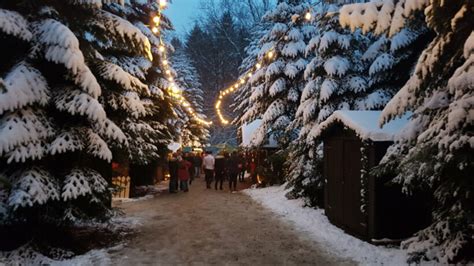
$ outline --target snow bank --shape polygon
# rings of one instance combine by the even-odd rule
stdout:
[[[402,265],[406,264],[407,256],[406,252],[395,248],[390,248],[373,245],[351,236],[330,223],[325,215],[323,210],[304,207],[303,199],[289,200],[285,197],[286,192],[285,185],[278,187],[272,187],[261,189],[249,189],[242,191],[253,199],[280,216],[286,222],[291,224],[299,233],[315,242],[329,253],[342,258],[347,258],[364,265],[379,265],[383,264],[390,265]]]
[[[87,265],[110,265],[111,263],[110,258],[106,249],[91,250],[85,254],[68,259],[62,260],[57,260],[51,259],[35,251],[27,245],[13,251],[2,254],[0,252],[0,265],[49,265],[54,266]],[[63,253],[65,251],[57,251]],[[64,255],[68,255],[66,252]]]

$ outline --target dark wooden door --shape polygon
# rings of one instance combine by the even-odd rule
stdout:
[[[343,184],[342,189],[344,197],[343,200],[343,225],[352,233],[364,237],[367,233],[367,228],[364,216],[360,210],[361,196],[361,150],[361,142],[358,140],[345,140],[343,146]]]
[[[343,143],[342,139],[330,139],[324,143],[325,164],[326,180],[325,199],[326,205],[325,207],[328,218],[335,224],[343,224],[343,204],[344,196],[341,190],[343,185],[342,154]]]

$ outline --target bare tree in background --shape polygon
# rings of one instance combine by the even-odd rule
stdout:
[[[197,71],[202,83],[205,98],[204,113],[215,122],[210,131],[211,135],[210,144],[226,143],[237,146],[237,128],[231,125],[221,126],[215,112],[215,104],[219,91],[232,85],[239,76],[239,67],[246,55],[245,48],[249,42],[251,29],[259,22],[264,13],[272,7],[272,0],[247,0],[243,1],[227,0],[201,0],[202,15],[186,38],[186,51],[191,59],[193,64]],[[230,107],[232,97],[223,102],[223,114],[230,119],[235,117]]]

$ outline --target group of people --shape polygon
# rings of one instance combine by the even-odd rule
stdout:
[[[253,173],[255,168],[253,161],[247,163],[244,155],[234,151],[230,154],[226,152],[220,154],[214,157],[211,151],[207,151],[205,154],[191,153],[173,153],[169,161],[169,170],[170,178],[169,189],[170,193],[176,193],[179,189],[185,192],[189,192],[189,185],[193,183],[194,178],[200,178],[202,169],[205,175],[206,187],[210,190],[213,180],[215,189],[223,190],[223,184],[226,179],[229,183],[229,190],[233,192],[237,191],[237,181],[244,182],[245,174],[248,167]]]

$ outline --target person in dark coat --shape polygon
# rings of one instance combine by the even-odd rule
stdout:
[[[241,170],[240,170],[239,166],[241,166],[241,161],[239,155],[235,152],[234,151],[228,161],[228,165],[229,183],[229,189],[232,193],[232,191],[236,191],[237,181],[237,177],[239,174]]]
[[[215,159],[215,187],[216,191],[219,183],[221,184],[219,186],[220,190],[223,190],[223,182],[226,176],[227,172],[227,159],[222,155],[218,155]]]
[[[178,166],[177,155],[178,154],[174,153],[170,156],[168,163],[168,167],[170,176],[169,187],[169,192],[172,193],[176,193],[178,189]]]
[[[178,177],[180,181],[180,189],[185,192],[187,192],[189,191],[188,186],[188,180],[190,179],[189,168],[193,167],[192,166],[192,164],[188,161],[179,156],[178,159]]]
[[[196,153],[193,157],[193,163],[195,178],[200,178],[201,172],[201,167],[203,162],[202,157],[199,153]]]
[[[244,182],[246,170],[247,169],[246,162],[245,154],[244,153],[240,153],[242,154],[239,154],[240,163],[239,164],[239,171],[238,178],[240,182]]]

